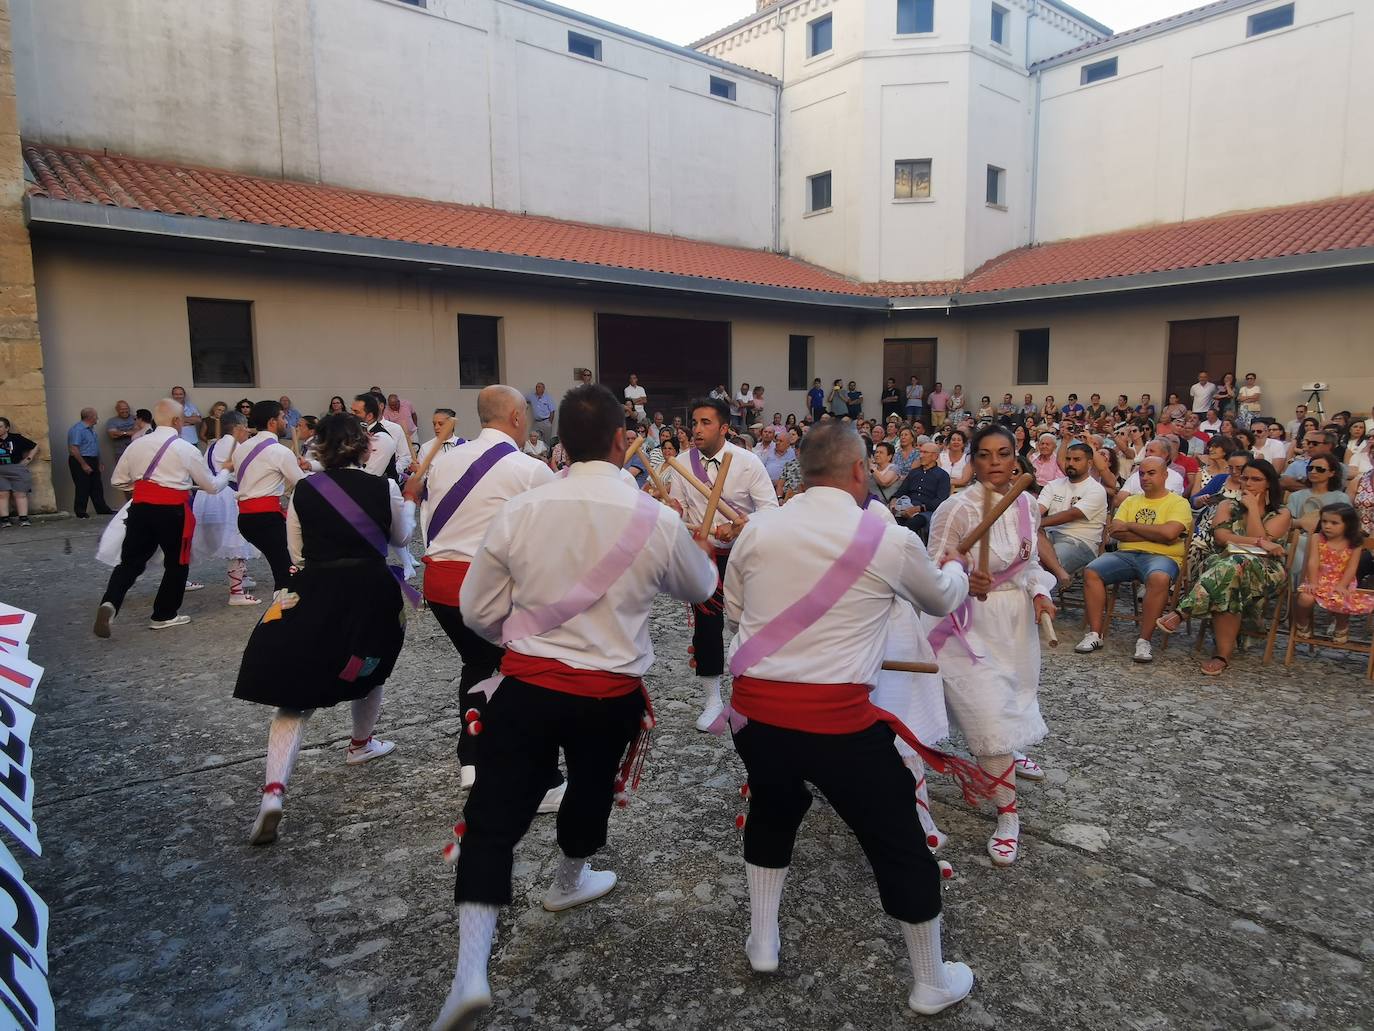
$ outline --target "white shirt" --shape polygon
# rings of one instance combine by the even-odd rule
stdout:
[[[404,501],[395,481],[389,481],[391,523],[389,543],[398,549],[406,546],[415,528],[415,507],[412,501]],[[293,495],[286,514],[288,549],[292,562],[298,566],[304,565],[303,540],[300,523],[294,505],[296,499]]]
[[[396,443],[389,431],[373,433],[369,427],[364,427],[370,438],[370,449],[364,465],[365,471],[373,475],[387,476],[389,467],[393,466],[397,456]],[[384,431],[386,424],[381,424]]]
[[[1219,385],[1211,381],[1205,384],[1197,381],[1189,390],[1192,401],[1192,412],[1199,414],[1205,414],[1211,406],[1211,403]]]
[[[941,450],[938,460],[939,467],[945,470],[949,475],[952,481],[963,475],[966,469],[968,461],[968,452],[963,453],[957,462],[952,462],[947,450]]]
[[[216,473],[223,470],[225,462],[233,452],[237,444],[233,434],[225,434],[211,444],[206,453],[206,457],[213,462],[213,468]],[[210,468],[207,462],[207,470]]]
[[[506,620],[513,612],[538,608],[563,598],[621,539],[641,494],[621,479],[618,467],[605,462],[584,462],[571,465],[569,475],[524,493],[501,506],[492,519],[459,595],[464,622],[484,638],[498,643]],[[660,590],[681,601],[699,603],[712,596],[719,577],[714,563],[694,542],[673,510],[663,505],[645,547],[622,576],[589,609],[545,633],[510,643],[520,654],[554,659],[576,668],[601,670],[629,676],[642,676],[652,665],[654,654],[648,628],[649,613]]]
[[[1215,434],[1221,430],[1221,424],[1219,419],[1215,420],[1204,420],[1199,423],[1199,429],[1208,434]]]
[[[271,496],[281,497],[287,488],[296,484],[304,475],[293,452],[273,434],[266,431],[260,431],[237,447],[234,457],[236,468],[234,474],[238,481],[238,497],[242,500]],[[249,464],[245,478],[239,476],[237,467],[264,441],[270,442]],[[219,468],[218,456],[216,462]]]
[[[1254,452],[1257,456],[1274,463],[1286,461],[1287,453],[1287,446],[1284,442],[1267,437]]]
[[[195,445],[183,439],[176,439],[163,454],[152,476],[152,482],[171,489],[190,490],[193,484],[210,493],[219,493],[229,481],[231,474],[221,469],[215,476],[210,473],[204,457]],[[141,478],[167,439],[179,437],[171,426],[158,426],[147,434],[132,441],[119,459],[111,476],[111,485],[118,490],[132,490],[134,482]]]
[[[545,463],[522,453],[518,450],[501,459],[482,477],[426,549],[426,555],[437,560],[470,562],[480,546],[491,520],[508,500],[554,480],[554,474]],[[513,446],[517,443],[502,431],[487,426],[472,440],[436,457],[426,476],[428,496],[421,506],[420,525],[426,536],[434,509],[449,490],[484,453],[502,442]]]
[[[942,617],[962,603],[967,594],[967,575],[957,562],[937,568],[917,534],[891,523],[889,516],[879,548],[863,574],[822,617],[788,645],[752,666],[746,674],[763,679],[807,683],[876,683],[888,630],[888,619],[894,597],[904,598],[922,610]],[[813,486],[780,508],[754,515],[739,537],[724,579],[726,616],[738,629],[729,646],[730,655],[821,579],[853,539],[862,511],[850,495],[834,487]]]
[[[765,509],[778,508],[776,491],[761,460],[752,452],[727,441],[714,457],[722,460],[727,449],[731,455],[731,464],[721,499],[740,515],[747,515]],[[669,495],[683,506],[683,517],[689,525],[698,526],[704,518],[708,499],[679,476],[672,478]],[[707,464],[707,457],[702,453],[701,460],[707,471],[706,483],[709,487],[714,483],[715,467]],[[682,453],[677,460],[686,470],[693,471],[689,450]],[[729,549],[731,544],[723,544],[712,537],[713,544],[719,549]],[[719,511],[716,518],[717,523],[730,521]]]
[[[1100,544],[1108,513],[1108,500],[1104,487],[1090,476],[1075,485],[1067,476],[1052,482],[1044,488],[1037,499],[1046,515],[1056,515],[1074,507],[1083,514],[1083,519],[1059,524],[1046,529],[1082,542],[1096,549]]]
[[[642,416],[645,412],[645,402],[647,395],[646,389],[638,385],[627,385],[624,390],[624,394],[625,400],[633,403],[635,409]]]
[[[1183,478],[1171,465],[1166,474],[1166,490],[1187,497],[1184,491]],[[1144,493],[1140,483],[1139,471],[1137,470],[1128,478],[1123,488],[1128,495],[1136,495]],[[1141,458],[1152,457],[1142,453]]]
[[[434,448],[439,438],[435,437],[425,442],[418,447],[416,460],[417,464],[422,464],[428,455]],[[443,455],[459,446],[459,435],[455,433],[446,440],[443,445]]]
[[[383,416],[380,422],[382,427],[392,439],[395,449],[395,458],[397,473],[401,472],[408,466],[411,454],[407,436],[402,426],[395,422],[390,421]]]

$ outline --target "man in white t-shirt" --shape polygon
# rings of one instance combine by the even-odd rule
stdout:
[[[633,405],[637,419],[642,424],[647,422],[646,401],[647,394],[645,390],[639,383],[637,374],[629,373],[629,384],[624,389],[624,397],[627,402]]]
[[[1198,429],[1209,435],[1215,434],[1220,432],[1222,427],[1217,409],[1213,406],[1207,412],[1199,423]]]
[[[1042,514],[1041,527],[1048,537],[1064,574],[1072,575],[1097,557],[1108,515],[1107,495],[1102,485],[1090,476],[1093,457],[1092,447],[1076,440],[1067,446],[1062,457],[1065,476],[1053,481],[1043,489],[1038,499]]]
[[[1281,473],[1286,463],[1287,448],[1284,442],[1269,436],[1269,423],[1262,420],[1252,420],[1251,429],[1254,440],[1253,454],[1258,458],[1264,458],[1274,465],[1275,469]]]
[[[1189,390],[1192,401],[1191,411],[1201,416],[1206,414],[1218,389],[1218,385],[1210,381],[1209,375],[1205,370],[1198,373],[1198,380]]]

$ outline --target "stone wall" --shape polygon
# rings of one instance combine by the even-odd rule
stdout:
[[[55,511],[47,428],[48,421],[44,385],[43,361],[38,326],[34,275],[29,236],[23,217],[22,203],[25,189],[12,59],[9,0],[0,0],[0,414],[9,419],[17,432],[40,442],[41,459],[32,465],[34,488],[32,503],[34,512]]]

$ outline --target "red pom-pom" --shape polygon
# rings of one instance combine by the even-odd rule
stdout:
[[[468,724],[468,732],[473,736],[481,735],[482,729],[482,724],[480,720],[474,720]]]
[[[695,658],[691,658],[688,663],[689,667],[695,669],[697,665]]]
[[[687,648],[688,655],[691,655],[695,653],[695,648],[693,644],[689,644]]]
[[[939,846],[941,840],[934,834],[927,835],[927,843],[930,848],[933,849]]]
[[[465,835],[466,829],[466,822],[461,820],[454,825],[453,831],[454,836],[460,839]]]
[[[949,862],[939,859],[938,863],[941,879],[949,879],[953,878],[954,874],[953,868]]]
[[[628,794],[623,791],[619,791],[614,795],[615,805],[620,808],[628,808],[629,800]]]
[[[455,842],[449,842],[444,848],[442,853],[444,862],[450,865],[455,864],[459,856],[460,852],[459,845]]]
[[[475,708],[469,708],[464,715],[464,719],[469,722],[479,720],[480,714]]]
[[[739,791],[740,797],[747,800],[750,796],[750,788],[748,783],[745,783],[740,786]]]
[[[746,823],[746,815],[742,813],[735,818],[735,825],[737,830],[743,830]]]

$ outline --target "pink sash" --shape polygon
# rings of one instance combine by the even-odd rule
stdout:
[[[506,647],[511,642],[539,635],[564,624],[586,611],[605,596],[610,587],[628,570],[647,543],[657,523],[661,510],[660,504],[646,494],[639,494],[628,526],[614,545],[596,564],[577,581],[564,597],[550,604],[514,613],[503,625],[501,644]]]
[[[730,662],[731,676],[739,676],[789,643],[813,625],[843,597],[865,571],[876,553],[886,529],[883,519],[875,514],[864,510],[853,538],[839,557],[810,590],[755,633],[737,649]]]

